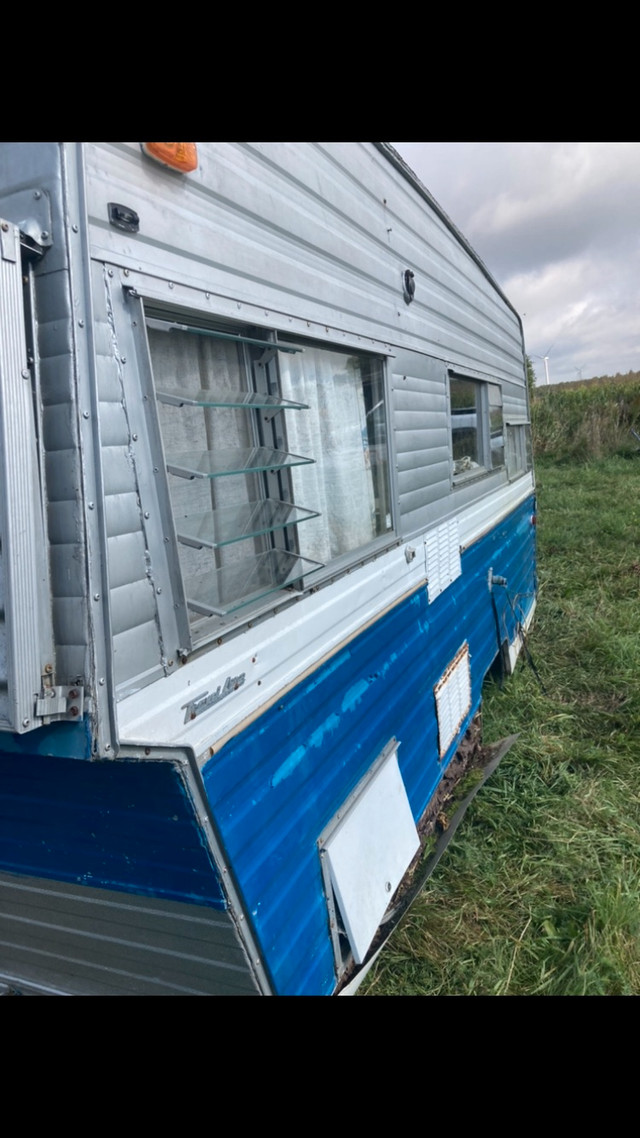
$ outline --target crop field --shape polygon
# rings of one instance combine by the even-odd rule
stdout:
[[[520,737],[471,804],[455,836],[426,887],[384,949],[360,991],[360,995],[603,995],[640,994],[640,445],[629,432],[632,426],[640,433],[640,389],[636,382],[603,396],[603,386],[543,393],[533,403],[538,503],[539,593],[536,621],[527,642],[540,679],[522,655],[515,673],[502,688],[488,680],[483,709],[485,742],[492,742],[518,731]]]

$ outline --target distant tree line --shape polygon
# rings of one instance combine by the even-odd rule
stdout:
[[[571,388],[618,384],[625,385],[635,382],[636,383],[640,382],[640,371],[636,371],[630,370],[628,373],[622,374],[618,372],[614,376],[606,375],[554,384],[548,385],[560,389],[567,389]]]

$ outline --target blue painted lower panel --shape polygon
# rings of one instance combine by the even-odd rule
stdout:
[[[154,897],[193,902],[221,909],[226,907],[218,877],[200,830],[192,803],[178,765],[168,761],[107,761],[85,762],[70,758],[1,752],[0,757],[0,869],[14,874],[35,876]]]
[[[512,642],[517,630],[516,616],[522,621],[533,604],[535,585],[535,542],[531,517],[535,502],[530,499],[462,555],[462,574],[430,605],[423,587],[355,638],[221,749],[204,767],[203,779],[218,829],[275,989],[280,994],[320,994],[333,992],[336,980],[317,842],[318,836],[393,736],[399,740],[399,762],[415,821],[422,816],[458,743],[456,739],[440,762],[434,687],[463,643],[469,643],[472,681],[471,708],[459,731],[459,739],[480,704],[483,681],[505,638]],[[488,570],[507,579],[507,588],[488,589]]]
[[[422,587],[352,640],[213,756],[202,772],[217,831],[274,991],[283,994],[327,994],[335,990],[336,978],[317,839],[392,737],[399,741],[398,759],[415,821],[422,816],[458,743],[454,740],[442,762],[438,758],[438,731],[434,687],[464,642],[469,643],[472,684],[471,708],[460,728],[460,736],[479,705],[483,680],[504,639],[514,640],[518,621],[531,609],[536,585],[532,498],[462,555],[462,575],[430,605]],[[227,904],[179,764],[169,761],[88,761],[86,735],[81,725],[66,725],[67,758],[53,747],[51,728],[20,738],[0,751],[0,871],[224,909]],[[507,579],[507,588],[488,589],[488,568]]]

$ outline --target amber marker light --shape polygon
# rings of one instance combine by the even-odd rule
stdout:
[[[155,160],[171,168],[183,173],[187,173],[196,169],[198,164],[197,147],[195,142],[141,142],[143,152]]]

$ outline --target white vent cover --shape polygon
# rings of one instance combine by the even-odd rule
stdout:
[[[425,536],[426,558],[426,572],[429,604],[461,574],[460,545],[458,519],[454,518],[437,527]]]
[[[442,759],[457,735],[461,725],[471,706],[471,684],[469,647],[466,641],[459,650],[434,688],[436,702],[439,738],[439,752]]]

